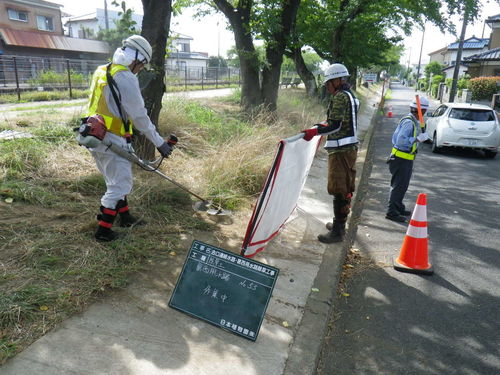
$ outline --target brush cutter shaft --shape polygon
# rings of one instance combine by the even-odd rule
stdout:
[[[126,150],[119,146],[112,143],[108,141],[104,144],[115,153],[136,164],[148,171],[154,172],[178,187],[206,203],[210,203],[207,200],[201,197],[184,186],[161,172],[148,163],[139,158],[135,153]]]

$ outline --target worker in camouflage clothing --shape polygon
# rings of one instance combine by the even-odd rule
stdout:
[[[308,141],[318,134],[327,136],[325,147],[329,155],[328,164],[328,193],[333,196],[333,204],[334,218],[333,223],[327,223],[326,227],[329,231],[325,234],[319,234],[318,241],[325,243],[343,242],[347,218],[350,212],[351,201],[355,187],[357,148],[358,141],[357,136],[357,115],[359,102],[350,90],[347,81],[349,74],[347,68],[341,64],[334,64],[326,69],[324,82],[327,90],[331,95],[327,113],[327,121],[323,124],[318,124],[313,128],[304,130],[304,140]]]

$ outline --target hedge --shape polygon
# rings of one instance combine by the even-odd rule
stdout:
[[[496,94],[499,89],[496,83],[500,81],[500,77],[496,76],[497,77],[481,77],[470,79],[468,87],[471,91],[473,100],[484,100],[482,99],[490,100],[494,94]]]

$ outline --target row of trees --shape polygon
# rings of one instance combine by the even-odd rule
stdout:
[[[449,19],[449,15],[468,13],[473,20],[479,12],[479,2],[475,0],[414,0],[410,1],[392,0],[174,0],[142,0],[144,15],[141,33],[153,44],[153,68],[155,77],[144,91],[145,101],[152,118],[156,119],[161,107],[161,100],[164,90],[163,84],[165,53],[172,12],[187,6],[197,6],[201,13],[219,12],[224,14],[234,35],[236,45],[235,50],[239,59],[242,83],[241,94],[241,105],[246,112],[251,114],[264,108],[271,111],[276,109],[281,68],[285,55],[294,61],[296,69],[306,86],[308,93],[312,95],[317,91],[316,80],[304,60],[302,51],[306,45],[323,59],[331,63],[340,62],[345,63],[354,78],[358,69],[379,65],[383,66],[398,65],[399,56],[396,46],[402,39],[404,34],[409,34],[413,26],[429,21],[443,30],[455,30]],[[261,62],[255,43],[256,38],[262,40],[266,58]]]

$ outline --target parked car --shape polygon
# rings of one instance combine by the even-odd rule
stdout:
[[[494,158],[496,155],[500,146],[500,125],[498,117],[493,109],[485,105],[481,105],[465,103],[444,103],[428,116],[427,123],[427,132],[432,140],[432,151],[438,153],[445,147],[453,147],[468,148],[482,150],[486,158]]]

